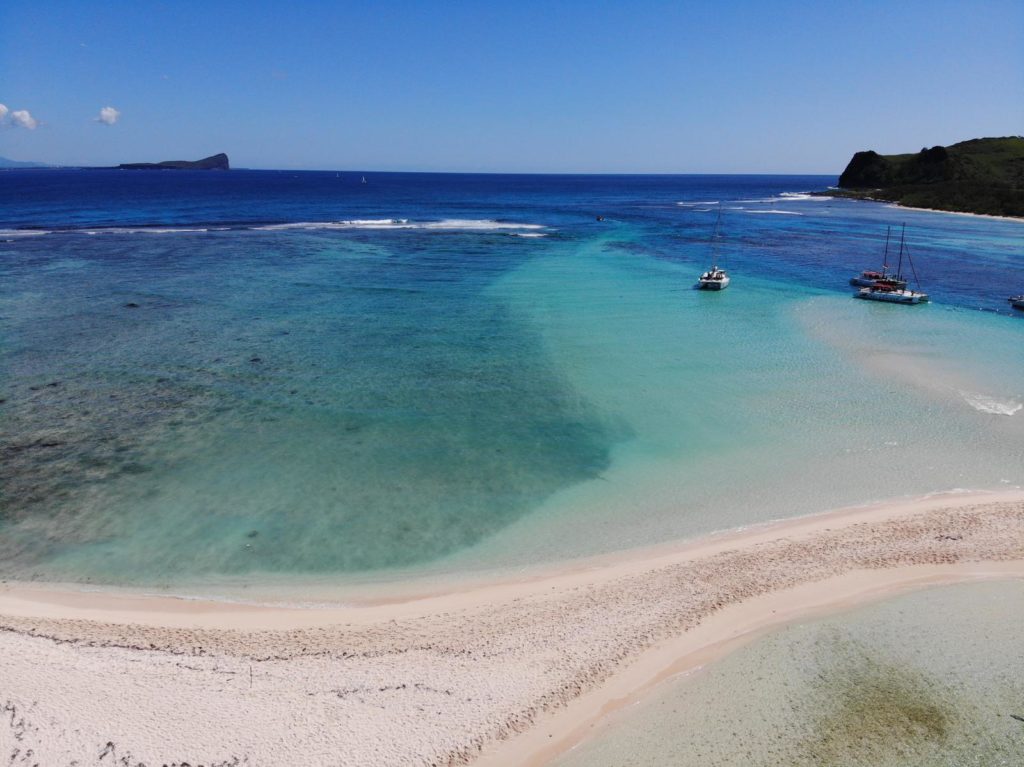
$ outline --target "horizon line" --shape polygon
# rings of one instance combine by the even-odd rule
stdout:
[[[423,170],[385,170],[342,168],[284,168],[241,166],[231,167],[229,171],[250,171],[273,172],[368,174],[387,175],[422,175],[525,176],[644,176],[661,177],[686,176],[839,176],[841,172],[809,172],[775,171],[744,172],[740,171],[724,172],[644,171],[485,171]],[[90,170],[122,170],[116,166],[107,165],[51,164],[41,164],[36,167],[0,167],[0,171]],[[197,172],[223,172],[212,169],[155,169],[151,170],[163,172],[179,172],[183,170]]]

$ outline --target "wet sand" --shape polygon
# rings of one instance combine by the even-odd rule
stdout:
[[[82,591],[10,583],[0,587],[0,750],[14,764],[221,764],[541,764],[581,739],[602,716],[642,695],[665,676],[701,665],[774,626],[924,586],[972,579],[1024,577],[1024,492],[1000,494],[950,495],[847,510],[755,527],[677,544],[568,564],[556,569],[445,588],[420,584],[366,604],[317,607],[261,606]]]

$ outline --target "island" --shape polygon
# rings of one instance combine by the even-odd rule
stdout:
[[[950,145],[923,148],[919,153],[884,155],[869,150],[855,153],[839,179],[838,188],[820,194],[832,196],[891,202],[904,206],[950,211],[1024,218],[1024,136],[973,139]]]
[[[224,152],[195,161],[189,161],[175,160],[156,163],[127,163],[118,165],[116,169],[123,170],[230,170],[229,157]]]
[[[33,169],[46,168],[51,167],[44,163],[29,161],[19,161],[0,156],[0,169]]]

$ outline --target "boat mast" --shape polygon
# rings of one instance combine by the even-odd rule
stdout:
[[[920,282],[918,276],[916,272],[916,268],[913,263],[911,255],[908,247],[906,250],[908,262],[909,262],[914,278],[915,285],[920,292]]]
[[[722,214],[722,208],[720,203],[719,206],[712,243],[712,266],[711,271],[714,272],[717,268],[718,243],[720,231],[720,226]]]
[[[896,278],[902,281],[902,264],[904,248],[905,222],[902,226],[898,265]]]
[[[882,274],[884,278],[888,267],[887,261],[888,251],[890,239],[891,231],[891,226],[887,226],[887,230],[883,260]]]

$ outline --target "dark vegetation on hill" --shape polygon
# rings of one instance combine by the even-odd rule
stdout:
[[[132,163],[122,164],[116,167],[123,170],[149,170],[153,169],[162,170],[229,170],[229,157],[224,153],[220,153],[197,161],[165,161],[158,163]]]
[[[829,191],[830,195],[893,202],[907,206],[1006,216],[1024,217],[1024,137],[972,139],[945,147],[937,146],[913,154],[881,155],[873,151],[856,152],[839,180],[840,191]]]

